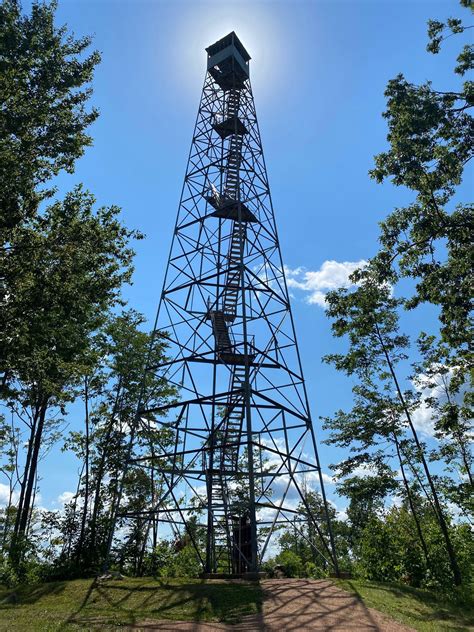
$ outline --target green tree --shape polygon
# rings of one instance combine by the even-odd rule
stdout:
[[[15,530],[16,542],[25,536],[29,517],[44,429],[48,424],[48,410],[58,408],[64,413],[66,404],[75,398],[77,388],[97,361],[95,337],[112,307],[120,302],[120,287],[131,278],[133,250],[129,246],[129,240],[140,235],[123,227],[117,217],[120,210],[116,207],[94,209],[94,197],[78,187],[61,202],[54,203],[27,225],[19,225],[12,230],[10,242],[16,253],[15,257],[7,259],[4,273],[8,290],[8,317],[4,329],[6,344],[2,345],[2,357],[6,358],[14,381],[8,392],[9,398],[20,402],[22,407],[31,411],[31,424],[25,465],[20,487],[20,496]]]
[[[368,579],[379,581],[401,582],[409,585],[448,590],[452,587],[452,574],[444,542],[431,508],[425,503],[420,510],[420,518],[430,553],[431,565],[427,566],[419,540],[416,536],[412,514],[405,504],[395,506],[370,517],[361,534],[356,566],[357,573]],[[452,541],[466,584],[472,574],[472,534],[468,525],[450,524],[450,532]]]
[[[423,406],[430,413],[436,439],[438,443],[436,450],[432,451],[430,456],[433,461],[443,461],[445,471],[451,475],[444,477],[445,490],[449,499],[457,505],[468,517],[473,514],[474,485],[473,474],[473,457],[471,448],[473,392],[469,388],[469,384],[463,369],[457,366],[453,357],[453,351],[450,346],[422,332],[418,340],[418,347],[421,360],[414,363],[414,380],[421,392]]]
[[[440,307],[441,339],[456,351],[456,365],[463,363],[470,365],[472,361],[469,350],[472,343],[471,313],[472,309],[472,260],[473,205],[469,202],[454,204],[453,200],[466,168],[473,155],[474,121],[472,115],[474,104],[474,83],[467,79],[455,90],[444,91],[434,88],[431,82],[420,85],[413,85],[401,74],[389,82],[386,91],[387,109],[383,116],[387,119],[389,149],[376,156],[371,176],[379,182],[389,179],[397,186],[404,186],[414,191],[416,198],[410,205],[394,210],[381,225],[381,249],[374,261],[383,277],[393,282],[400,276],[416,280],[416,291],[406,304],[411,310],[425,301]],[[451,18],[445,23],[430,21],[428,27],[429,42],[427,51],[438,55],[443,40],[453,35],[461,38],[467,29],[460,20]],[[472,44],[465,44],[458,56],[454,74],[462,79],[474,65],[474,50]],[[461,2],[466,7],[471,3]]]
[[[142,424],[135,440],[133,453],[128,454],[131,427],[135,422],[143,385],[144,367],[147,361],[157,363],[163,361],[166,345],[165,341],[142,330],[145,320],[142,315],[130,309],[108,319],[100,335],[101,361],[89,379],[92,397],[90,401],[89,426],[84,432],[71,432],[65,444],[65,449],[74,451],[83,467],[80,473],[77,493],[69,506],[62,529],[64,547],[59,563],[66,567],[72,565],[81,574],[99,570],[104,562],[112,527],[111,523],[123,470],[127,470],[123,483],[125,500],[121,507],[122,512],[134,515],[127,519],[119,519],[121,537],[115,541],[114,559],[135,574],[141,574],[146,554],[146,548],[151,538],[151,548],[157,545],[156,520],[138,516],[140,512],[148,510],[155,505],[162,479],[159,473],[160,461],[151,459],[149,467],[139,468],[131,464],[127,467],[126,463],[139,456],[140,451],[146,450],[151,457],[159,445],[167,445],[171,437],[170,431],[159,427],[153,422]],[[163,380],[148,373],[146,387],[153,394],[151,404],[158,406],[174,396],[174,390]]]
[[[354,376],[359,380],[353,390],[356,397],[354,409],[349,413],[340,412],[332,419],[326,420],[326,426],[333,431],[331,441],[345,447],[355,441],[357,455],[343,462],[343,472],[364,460],[371,464],[386,452],[383,447],[380,454],[373,453],[378,439],[383,439],[395,444],[398,458],[402,469],[404,465],[401,452],[401,437],[407,430],[413,447],[413,453],[421,467],[434,511],[444,537],[455,583],[461,584],[460,573],[439,494],[430,471],[425,453],[425,448],[419,438],[412,417],[414,409],[419,406],[419,394],[411,389],[403,390],[397,367],[399,362],[406,359],[406,352],[409,342],[407,337],[399,332],[397,309],[401,301],[392,297],[390,286],[380,282],[377,271],[370,267],[360,271],[356,271],[352,278],[359,286],[353,291],[343,289],[327,294],[327,315],[334,320],[332,326],[335,337],[348,337],[349,345],[347,353],[328,355],[325,360],[350,376]],[[403,470],[405,488],[415,521],[417,520],[415,508],[410,499],[410,489]],[[422,531],[417,521],[419,538],[423,541]]]
[[[348,545],[348,531],[347,524],[337,518],[336,508],[328,502],[326,514],[326,506],[320,493],[309,488],[307,481],[303,480],[302,484],[303,500],[297,506],[297,512],[287,526],[282,527],[282,532],[279,538],[281,553],[274,561],[284,567],[286,573],[292,572],[287,567],[287,561],[295,556],[299,559],[298,570],[297,574],[314,577],[325,577],[332,568],[328,555],[328,547],[329,535],[328,518],[331,526],[339,567],[349,568],[350,564]],[[287,558],[282,554],[290,551],[292,555]]]
[[[89,36],[77,39],[63,27],[55,27],[54,20],[57,2],[33,3],[30,15],[23,15],[19,0],[4,0],[0,5],[0,157],[0,237],[2,246],[10,242],[10,232],[14,227],[36,216],[41,201],[51,196],[54,189],[45,185],[62,170],[73,172],[75,160],[83,154],[85,147],[92,143],[85,130],[99,116],[96,108],[86,109],[87,102],[91,95],[90,85],[95,67],[101,59],[97,52],[86,54],[91,42]]]
[[[373,475],[347,477],[339,483],[337,489],[339,494],[349,499],[349,504],[347,510],[347,516],[350,527],[348,534],[349,544],[353,555],[357,556],[363,531],[372,519],[376,518],[383,511],[385,499],[389,493],[393,493],[397,487],[397,483],[390,468],[381,462],[372,465]]]

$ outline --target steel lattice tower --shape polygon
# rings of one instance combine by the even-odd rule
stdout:
[[[146,515],[167,524],[175,532],[184,532],[190,511],[197,504],[207,530],[206,552],[200,555],[204,572],[257,572],[273,534],[283,522],[298,526],[297,506],[287,498],[295,495],[306,505],[302,476],[318,482],[325,512],[323,518],[310,515],[318,541],[317,550],[337,572],[337,566],[322,477],[291,312],[249,74],[249,55],[234,32],[207,48],[207,67],[155,329],[156,333],[168,339],[167,360],[162,365],[145,368],[178,387],[178,401],[152,407],[153,393],[144,392],[138,417],[141,424],[153,422],[173,432],[174,446],[157,446],[154,457],[160,461],[161,493]],[[133,460],[147,466],[149,453]],[[186,506],[193,497],[193,507]]]

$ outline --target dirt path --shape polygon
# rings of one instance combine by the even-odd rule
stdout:
[[[223,624],[182,622],[173,621],[161,622],[145,621],[126,630],[154,630],[180,632],[209,632],[216,631],[237,632],[310,632],[315,631],[338,632],[413,632],[413,629],[394,622],[375,610],[367,608],[357,597],[342,590],[327,580],[283,579],[262,581],[262,585],[265,595],[262,614],[247,616],[240,624],[233,626]]]

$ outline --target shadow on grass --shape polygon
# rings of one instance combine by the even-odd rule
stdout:
[[[474,598],[459,595],[450,599],[445,595],[404,585],[388,583],[384,584],[376,582],[360,580],[356,582],[349,580],[344,580],[343,584],[349,587],[361,602],[365,598],[361,592],[365,587],[369,592],[365,599],[368,603],[377,609],[383,603],[374,597],[372,593],[377,592],[385,594],[383,604],[390,605],[391,598],[397,599],[396,608],[398,612],[415,621],[422,623],[440,622],[448,624],[451,632],[468,630],[474,623]],[[414,601],[418,608],[414,608]]]
[[[15,589],[0,589],[0,609],[4,609],[29,604],[33,604],[40,600],[46,596],[59,594],[66,588],[66,582],[62,581],[57,582],[52,582],[34,586],[20,586]]]
[[[186,620],[195,622],[210,621],[218,621],[228,623],[238,623],[244,615],[261,613],[262,592],[258,583],[209,583],[204,580],[194,582],[157,580],[149,579],[132,585],[113,581],[101,583],[97,582],[91,587],[81,605],[64,623],[63,627],[72,624],[98,627],[109,624],[124,624],[133,625],[140,621],[148,618],[174,620]]]

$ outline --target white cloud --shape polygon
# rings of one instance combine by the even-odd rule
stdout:
[[[0,506],[7,506],[9,501],[10,490],[8,485],[0,483]],[[17,501],[19,496],[18,492],[14,491],[12,495],[12,502],[15,504]]]
[[[416,430],[427,437],[435,438],[434,436],[435,432],[434,428],[436,417],[436,412],[429,404],[430,399],[437,400],[442,404],[447,403],[447,395],[446,390],[449,386],[454,370],[441,364],[431,366],[438,373],[433,376],[421,374],[412,382],[421,395],[421,401],[420,405],[412,414],[412,419]],[[458,393],[450,394],[451,401],[458,404],[462,404],[468,388],[467,384],[463,384]]]
[[[306,299],[308,303],[317,305],[324,308],[326,304],[325,298],[328,291],[334,290],[343,287],[347,288],[353,285],[349,278],[354,271],[365,266],[367,262],[364,260],[353,262],[346,261],[340,262],[333,260],[325,260],[319,270],[313,271],[300,267],[292,269],[285,266],[285,270],[288,286],[302,291],[307,293]]]
[[[424,402],[422,402],[420,406],[415,410],[413,412],[411,416],[412,418],[413,424],[416,430],[427,437],[434,437],[434,428],[433,409]]]
[[[322,472],[322,478],[324,483],[329,484],[334,484],[334,478],[326,473],[324,472]]]
[[[346,509],[341,509],[343,510],[337,510],[336,517],[339,521],[345,522],[348,521],[348,515]]]
[[[60,494],[57,498],[57,504],[61,506],[63,506],[72,501],[75,495],[73,492],[69,491],[64,491],[64,492]]]
[[[332,506],[336,511],[336,519],[340,520],[341,521],[347,521],[348,519],[347,511],[347,507],[340,509],[334,501],[328,498],[327,500],[328,504]]]
[[[351,470],[350,477],[360,477],[377,476],[377,469],[370,464],[362,464],[357,466]]]
[[[312,471],[310,472],[306,472],[303,477],[299,477],[298,480],[305,480],[307,484],[314,483],[319,486],[319,473],[316,471]],[[322,479],[324,484],[335,484],[334,478],[325,472],[322,472]]]

